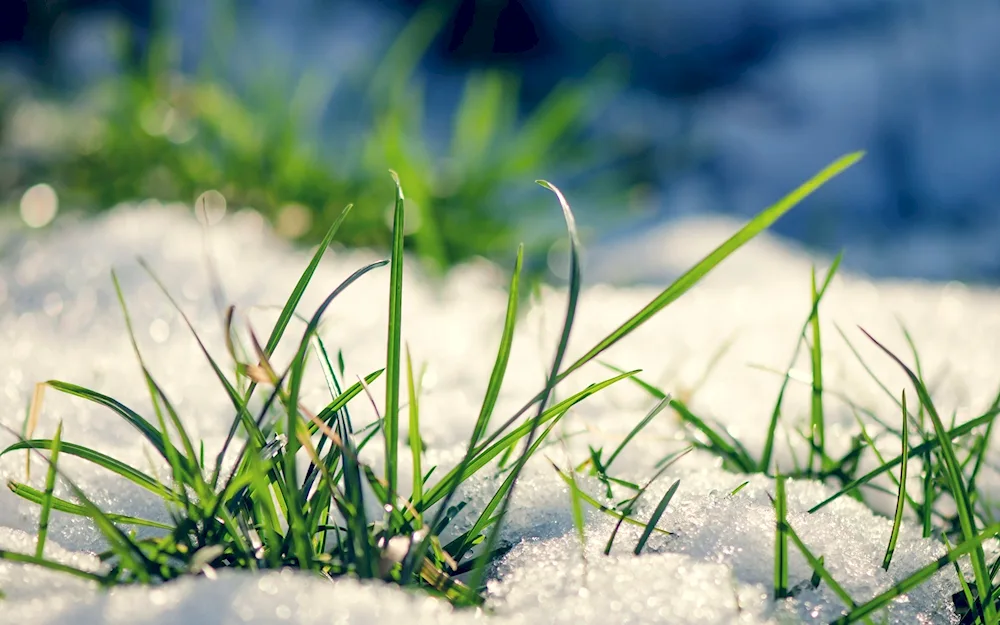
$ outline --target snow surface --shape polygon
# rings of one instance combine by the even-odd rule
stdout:
[[[567,490],[547,462],[539,458],[520,485],[505,538],[515,544],[490,581],[490,617],[380,584],[324,581],[286,572],[257,576],[223,571],[217,580],[189,579],[157,588],[122,588],[106,593],[69,577],[0,562],[0,623],[51,624],[384,623],[400,618],[410,623],[738,623],[830,622],[844,607],[825,584],[779,604],[771,602],[774,514],[767,493],[774,490],[771,480],[722,472],[712,457],[692,452],[652,488],[636,514],[646,519],[671,481],[681,479],[680,490],[658,525],[673,536],[654,535],[642,557],[631,554],[640,529],[625,525],[610,558],[600,554],[614,520],[592,509],[587,516],[586,565],[573,530]],[[255,212],[234,212],[210,229],[208,240],[187,208],[148,202],[37,233],[13,232],[0,249],[0,337],[5,357],[0,372],[0,423],[19,430],[35,382],[55,378],[90,386],[144,412],[149,407],[108,276],[112,267],[118,272],[147,363],[207,450],[217,449],[230,422],[226,399],[180,319],[134,260],[142,254],[178,298],[215,355],[223,359],[220,317],[211,296],[204,249],[209,249],[225,288],[225,297],[264,334],[309,258],[276,239]],[[809,256],[766,236],[749,245],[702,284],[605,355],[606,362],[643,370],[646,378],[688,399],[693,410],[724,422],[757,455],[781,379],[749,364],[784,369],[809,309]],[[897,423],[897,408],[866,375],[832,325],[835,320],[894,393],[904,388],[904,378],[855,328],[858,323],[895,349],[906,349],[896,316],[910,328],[943,413],[968,418],[990,403],[997,382],[991,368],[1000,344],[1000,296],[955,284],[871,281],[840,275],[831,288],[823,311],[827,387]],[[432,464],[456,462],[474,419],[491,370],[506,300],[506,269],[475,261],[434,282],[409,266],[404,293],[404,337],[417,363],[428,363],[420,412]],[[804,511],[833,491],[818,482],[791,482],[789,486],[790,523],[848,592],[859,601],[871,597],[944,552],[938,543],[921,539],[915,523],[905,523],[890,572],[879,568],[892,523],[854,501],[841,500],[812,516]],[[350,377],[371,372],[384,364],[388,271],[382,269],[353,284],[330,308],[322,335],[331,348],[342,348]],[[503,419],[541,388],[563,315],[565,293],[545,288],[540,299],[523,315],[496,414]],[[565,468],[567,450],[579,463],[588,443],[612,449],[654,403],[637,386],[622,382],[580,404],[565,420],[567,447],[548,446],[544,453]],[[66,440],[89,445],[146,469],[152,458],[136,433],[107,411],[48,390],[37,436],[50,436],[61,419]],[[593,251],[587,271],[613,280],[615,264],[657,267],[660,280],[676,274],[731,233],[735,223],[700,221],[683,225],[681,241]],[[580,354],[652,298],[658,289],[597,284],[584,290],[570,352]],[[68,457],[62,465],[98,503],[109,509],[163,519],[164,511],[148,494]],[[954,572],[948,569],[889,608],[890,623],[954,623],[950,594],[958,589]],[[683,446],[676,419],[664,412],[615,464],[615,472],[632,479],[649,478],[655,461]],[[101,540],[88,524],[55,512],[46,555],[93,569]],[[38,509],[4,490],[0,495],[0,548],[33,552]],[[305,315],[347,275],[379,255],[336,249],[325,257],[300,309]],[[828,397],[828,437],[843,447],[857,428],[846,405]],[[578,371],[558,393],[561,397],[610,373],[595,364]],[[792,385],[785,410],[793,420],[808,416],[808,388]],[[2,478],[24,480],[24,455],[0,457]],[[470,509],[481,508],[492,493],[489,478],[468,485]],[[791,583],[808,579],[811,570],[793,548]],[[327,399],[318,375],[303,400],[320,407]],[[362,399],[354,401],[355,422],[373,419],[372,407]],[[988,468],[981,482],[988,492],[997,491],[998,476]],[[726,343],[730,347],[707,378],[704,370]],[[892,497],[871,500],[883,511],[892,510]],[[790,467],[791,455],[780,444],[777,460]],[[385,389],[380,381],[371,390],[380,403]],[[748,478],[750,484],[734,496],[728,493]],[[45,479],[37,464],[30,483]],[[583,481],[596,497],[602,489]]]

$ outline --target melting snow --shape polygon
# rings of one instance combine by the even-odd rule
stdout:
[[[86,583],[30,567],[0,563],[0,623],[228,624],[233,623],[462,623],[485,620],[495,623],[739,623],[830,622],[844,606],[824,584],[777,605],[771,601],[774,515],[767,493],[774,490],[771,480],[723,472],[713,458],[697,452],[684,457],[650,492],[636,513],[645,519],[674,478],[682,485],[658,526],[674,534],[652,538],[642,556],[631,555],[640,529],[623,527],[611,557],[601,554],[614,520],[593,509],[587,516],[586,560],[573,530],[566,487],[541,458],[522,481],[504,538],[514,544],[489,583],[491,617],[380,584],[323,581],[288,572],[256,576],[225,571],[217,580],[189,579],[157,588],[121,588],[104,593]],[[229,424],[226,399],[181,321],[134,260],[142,254],[177,297],[214,353],[223,359],[220,317],[210,286],[200,225],[183,209],[147,203],[88,221],[8,240],[0,262],[0,340],[5,356],[0,372],[0,422],[19,430],[35,382],[55,378],[93,387],[143,412],[148,405],[110,282],[109,269],[118,271],[144,356],[206,449],[217,449]],[[809,257],[765,236],[740,252],[709,279],[607,354],[604,360],[622,367],[643,369],[646,378],[688,399],[693,410],[724,422],[757,455],[781,378],[761,368],[785,368],[810,305]],[[897,424],[899,411],[866,374],[837,332],[835,321],[894,393],[904,388],[904,378],[855,328],[860,324],[892,347],[906,353],[896,316],[910,328],[942,412],[968,418],[987,406],[996,390],[991,366],[1000,345],[1000,296],[959,285],[867,281],[860,276],[836,277],[823,307],[826,386]],[[506,300],[506,269],[473,262],[435,283],[410,266],[404,293],[404,336],[417,363],[428,363],[420,411],[433,462],[453,463],[473,423],[493,362]],[[805,511],[833,491],[818,482],[789,483],[789,522],[850,594],[866,600],[944,552],[938,543],[921,539],[915,523],[906,523],[889,573],[879,568],[892,523],[855,501],[841,500],[812,516]],[[225,288],[222,301],[234,304],[265,332],[308,259],[274,238],[255,214],[242,211],[211,228],[208,246]],[[350,378],[369,373],[384,363],[388,270],[379,270],[356,282],[330,309],[322,334],[329,347],[342,349]],[[524,313],[496,414],[505,418],[541,388],[563,313],[564,293],[545,288],[540,301]],[[624,381],[578,406],[565,420],[567,446],[546,447],[545,454],[564,467],[566,450],[579,462],[588,443],[613,448],[654,403],[639,388]],[[151,457],[135,432],[107,411],[49,390],[37,435],[50,436],[61,419],[66,440],[89,445],[146,469]],[[578,355],[655,296],[656,288],[595,285],[584,291],[570,350]],[[109,509],[163,519],[164,511],[148,494],[68,457],[62,465],[97,502]],[[683,446],[676,419],[666,411],[616,460],[615,471],[636,480],[650,477],[654,462]],[[947,570],[890,607],[891,623],[953,623],[950,594],[959,588],[953,571]],[[636,247],[627,262],[652,265],[668,276],[722,240],[697,234],[719,231],[719,222],[689,225],[683,245]],[[89,524],[55,512],[46,554],[88,569],[101,542]],[[0,495],[0,548],[32,552],[38,509],[5,490]],[[336,250],[325,257],[300,309],[307,313],[350,272],[378,257],[369,252]],[[844,448],[857,429],[848,406],[828,396],[828,437]],[[784,412],[792,422],[808,417],[808,387],[792,385]],[[562,396],[610,374],[596,363],[577,372],[558,393]],[[24,480],[24,455],[0,457],[0,476]],[[488,479],[465,489],[474,509],[490,496]],[[791,583],[808,580],[811,570],[792,548]],[[322,385],[316,377],[303,401],[310,405],[326,403]],[[370,405],[357,399],[355,422],[375,417]],[[603,255],[596,250],[592,258],[621,262],[625,250]],[[792,457],[782,442],[777,461],[791,467]],[[893,497],[872,500],[883,512],[892,510]],[[724,346],[724,355],[706,377],[705,370]],[[988,469],[983,484],[997,484],[997,475]],[[597,496],[601,487],[582,481]]]

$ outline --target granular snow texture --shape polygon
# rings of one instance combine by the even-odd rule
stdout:
[[[259,576],[221,571],[218,580],[189,579],[155,588],[119,588],[107,593],[66,576],[0,562],[0,623],[146,624],[313,623],[545,623],[821,623],[837,618],[845,607],[825,583],[778,604],[772,601],[774,537],[773,481],[724,472],[712,456],[694,451],[652,487],[635,514],[645,520],[667,487],[677,478],[681,486],[658,526],[673,535],[654,534],[642,556],[631,555],[641,529],[624,525],[611,556],[601,554],[615,520],[593,509],[587,514],[585,560],[573,527],[568,490],[544,457],[531,464],[519,488],[503,538],[515,546],[498,565],[489,585],[489,612],[456,611],[441,602],[381,584],[320,580],[286,571]],[[110,269],[118,272],[145,359],[197,438],[214,454],[231,422],[226,398],[181,320],[134,259],[141,254],[174,293],[213,353],[225,361],[219,303],[235,303],[239,317],[265,335],[309,257],[276,240],[252,211],[229,214],[204,237],[200,224],[182,207],[146,203],[38,233],[9,236],[0,259],[0,423],[19,430],[36,381],[59,379],[94,388],[148,414],[149,404],[113,292]],[[781,378],[765,368],[784,370],[809,310],[809,257],[765,236],[742,250],[707,280],[602,357],[614,366],[643,369],[645,378],[687,399],[693,410],[724,423],[758,456]],[[846,449],[857,428],[849,406],[832,395],[840,392],[889,423],[899,423],[898,407],[867,375],[836,330],[840,327],[888,388],[898,395],[906,380],[855,328],[860,325],[904,354],[903,321],[920,350],[923,369],[943,413],[966,419],[988,406],[996,389],[992,368],[1000,342],[1000,296],[954,284],[895,283],[836,277],[823,306],[827,434],[834,448]],[[456,463],[473,423],[493,364],[506,302],[506,270],[479,261],[456,269],[441,281],[423,277],[409,264],[404,290],[404,336],[417,366],[427,364],[421,401],[422,431],[430,450],[424,465]],[[944,553],[941,544],[920,538],[918,523],[906,520],[890,572],[881,570],[894,496],[868,497],[882,514],[845,498],[810,516],[805,510],[833,492],[828,484],[789,482],[789,521],[856,601],[868,599]],[[329,348],[343,350],[349,380],[384,366],[388,272],[383,268],[354,283],[330,308],[321,332]],[[612,449],[655,402],[627,380],[581,403],[565,419],[566,444],[546,447],[543,454],[564,468],[586,457],[586,444]],[[522,317],[496,415],[503,419],[541,389],[564,312],[565,292],[547,287]],[[48,389],[37,436],[49,437],[62,420],[65,440],[85,444],[149,471],[152,457],[137,433],[108,411]],[[657,289],[592,285],[583,291],[569,356],[579,355],[655,296]],[[96,502],[112,511],[165,520],[165,510],[150,494],[67,456],[60,464]],[[957,622],[949,596],[959,588],[954,571],[947,569],[887,609],[887,621],[900,624]],[[658,459],[685,446],[678,421],[668,410],[616,459],[614,471],[627,479],[646,480]],[[101,540],[89,523],[55,512],[45,554],[94,569]],[[32,553],[39,510],[5,490],[0,495],[0,548]],[[378,255],[335,248],[323,260],[299,310],[306,315],[346,276]],[[668,274],[722,241],[701,236],[695,222],[683,247],[636,249],[628,262],[654,263]],[[808,420],[809,386],[792,383],[783,412],[792,426]],[[561,397],[611,374],[597,363],[574,373],[556,393]],[[472,509],[483,508],[494,482],[483,477],[462,491]],[[0,474],[5,479],[25,480],[24,454],[0,457]],[[329,400],[316,371],[302,401],[320,407]],[[793,547],[790,580],[793,585],[809,579],[812,571]],[[374,409],[361,397],[353,403],[355,423],[374,419]],[[213,299],[206,250],[225,288],[221,298]],[[276,360],[286,359],[302,326],[297,321]],[[997,474],[988,468],[979,482],[988,494],[996,491]],[[790,467],[793,459],[781,434],[776,461]],[[580,477],[585,489],[601,498],[602,486]],[[37,462],[29,482],[39,487],[44,475]],[[371,390],[380,403],[385,390],[380,379]],[[705,370],[724,346],[729,346],[707,376]],[[885,454],[899,453],[888,436]]]

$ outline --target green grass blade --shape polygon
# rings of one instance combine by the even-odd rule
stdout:
[[[936,560],[918,569],[886,591],[853,609],[846,615],[835,621],[832,625],[849,625],[885,607],[896,598],[903,595],[925,582],[937,572],[957,561],[962,557],[982,548],[982,544],[1000,534],[1000,523],[989,526],[971,540],[965,540],[958,546]]]
[[[614,461],[637,434],[651,423],[654,418],[667,407],[670,405],[671,397],[667,393],[625,437],[608,458],[604,465],[605,472],[610,468]]]
[[[177,497],[162,484],[145,473],[111,457],[86,447],[71,443],[59,441],[60,454],[75,456],[114,473],[164,498],[172,498]],[[54,440],[38,439],[15,442],[0,453],[0,457],[10,452],[33,449],[46,450],[52,450],[55,444]]]
[[[701,443],[696,444],[729,461],[741,472],[748,473],[756,472],[757,463],[751,458],[746,450],[731,436],[722,428],[724,436],[710,426],[702,419],[693,413],[683,402],[669,397],[667,393],[634,374],[627,376],[651,396],[661,402],[666,400],[669,406],[674,410],[684,423],[689,424],[706,437],[709,441],[708,445]],[[605,363],[601,363],[607,368],[620,373],[625,373],[622,369]]]
[[[96,582],[103,585],[106,581],[104,576],[77,568],[72,566],[30,555],[4,550],[0,550],[0,560],[5,560],[22,564],[28,564],[37,566],[61,573],[66,573],[85,580]]]
[[[412,457],[413,483],[411,501],[416,506],[423,497],[423,478],[421,460],[423,449],[420,433],[419,406],[419,400],[414,379],[412,363],[410,352],[408,346],[406,352],[407,376],[407,383],[409,398],[409,441]]]
[[[845,602],[849,610],[856,608],[857,604],[847,591],[839,584],[824,566],[822,557],[817,558],[808,548],[791,526],[786,523],[787,535],[796,546],[805,558],[815,573],[810,583],[815,587],[819,585],[817,577],[828,585],[841,600]],[[866,618],[866,622],[870,625],[870,621]]]
[[[901,367],[914,386],[923,407],[932,422],[937,437],[941,442],[940,450],[949,487],[956,505],[961,531],[965,542],[974,540],[977,536],[974,512],[970,503],[964,477],[953,446],[944,425],[924,385],[914,372],[908,367],[893,353],[862,329],[862,332]],[[989,597],[990,583],[984,552],[981,545],[974,549],[971,557],[979,597]],[[984,610],[988,619],[992,619],[995,614],[995,607],[987,603]]]
[[[223,460],[234,436],[238,425],[242,424],[248,433],[256,439],[259,444],[264,445],[264,435],[256,426],[246,407],[246,400],[242,398],[237,390],[225,375],[202,341],[190,319],[159,277],[143,259],[139,259],[140,266],[145,270],[181,317],[196,341],[202,353],[208,361],[216,376],[226,391],[227,395],[237,412],[237,416],[233,423],[215,460],[215,465],[210,482],[214,485],[217,484]]]
[[[274,352],[295,312],[295,311],[323,256],[333,241],[335,235],[351,210],[352,205],[347,205],[334,223],[330,226],[303,273],[297,282],[283,308],[268,338],[265,348],[265,353],[270,357]]]
[[[398,460],[400,369],[403,276],[404,214],[404,197],[399,178],[395,172],[391,172],[395,188],[395,203],[393,223],[393,229],[387,346],[386,357],[386,392],[384,430],[386,473],[390,501],[394,501],[394,495],[397,491],[398,469]]]
[[[882,565],[883,570],[888,571],[897,541],[904,511],[906,502],[906,492],[908,445],[908,431],[905,390],[902,395],[902,449],[901,456],[902,460],[899,479],[899,491],[891,534]]]
[[[851,492],[858,488],[867,484],[873,479],[894,468],[902,462],[902,457],[898,456],[893,459],[874,469],[861,477],[851,481],[834,494],[810,508],[808,512],[813,513],[823,508],[842,496]],[[976,428],[988,424],[997,418],[998,410],[994,409],[974,419],[953,428],[947,432],[947,438],[953,439],[967,434]],[[924,455],[940,447],[940,439],[936,437],[930,439],[918,446],[911,448],[907,458],[911,459],[916,456]]]
[[[681,480],[676,480],[662,497],[649,520],[637,543],[633,553],[639,556],[649,539],[653,531],[666,509],[677,490]]]
[[[788,596],[789,575],[788,554],[788,539],[787,508],[785,489],[785,477],[779,474],[775,477],[776,493],[774,504],[776,519],[775,549],[774,572],[774,599],[779,600]]]
[[[48,531],[49,519],[53,504],[53,496],[56,478],[56,471],[62,434],[62,422],[60,421],[52,440],[49,468],[46,475],[45,488],[42,498],[35,557],[39,559],[43,559],[44,547]]]
[[[771,225],[788,211],[805,199],[824,184],[863,158],[864,152],[856,152],[841,157],[829,165],[784,198],[760,213],[741,229],[663,291],[646,306],[616,329],[560,374],[559,379],[563,378],[592,360],[643,324],[664,308],[679,298],[730,255]]]
[[[821,288],[815,294],[810,312],[800,331],[798,341],[794,350],[779,390],[768,428],[765,443],[757,470],[766,474],[770,467],[778,423],[781,413],[785,393],[791,377],[791,371],[794,366],[807,333],[814,317],[818,315],[818,308],[842,261],[843,254],[841,251],[834,259],[826,275]]]
[[[115,523],[147,527],[171,531],[175,527],[163,523],[132,516],[106,513],[108,519]],[[39,505],[44,505],[45,496],[43,492],[21,483],[10,481],[7,485],[13,494]],[[51,500],[51,508],[58,511],[78,516],[90,517],[91,514],[86,507],[52,495]]]
[[[820,470],[825,471],[829,468],[829,464],[825,459],[825,423],[823,403],[822,347],[819,314],[819,305],[815,267],[811,274],[811,296],[815,312],[811,318],[812,342],[810,352],[812,371],[811,410],[811,432],[812,448],[810,452],[809,468],[812,469],[812,449],[818,449],[820,453]]]
[[[444,493],[443,500],[430,524],[431,528],[437,528],[447,514],[451,501],[464,480],[465,473],[474,456],[477,446],[488,428],[504,379],[510,355],[516,323],[519,298],[520,279],[523,265],[524,245],[519,245],[510,284],[504,324],[495,362],[491,374],[481,409],[474,426],[466,452],[460,464],[434,487],[435,499]],[[404,559],[402,570],[402,579],[409,579],[416,562],[422,559],[434,532],[429,532]]]
[[[544,412],[552,391],[558,382],[558,376],[568,345],[569,337],[574,323],[581,285],[581,273],[579,255],[579,239],[574,216],[568,203],[560,190],[550,183],[541,180],[537,183],[555,194],[561,207],[566,224],[570,245],[570,272],[566,314],[552,366],[536,413],[527,436],[525,449],[510,474],[510,484],[500,509],[497,522],[488,538],[484,556],[493,551],[516,488],[517,480],[527,461],[536,448],[535,435],[541,424]],[[471,587],[477,588],[485,569],[485,560],[473,574]],[[554,420],[537,442],[541,442],[556,423]]]

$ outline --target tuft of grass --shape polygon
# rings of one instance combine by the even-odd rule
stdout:
[[[136,341],[124,294],[112,273],[128,336],[152,402],[153,419],[98,391],[54,379],[43,383],[49,388],[103,406],[134,429],[170,469],[168,476],[149,475],[92,449],[61,440],[61,428],[53,439],[21,439],[0,452],[50,450],[50,473],[44,493],[12,482],[13,492],[50,510],[91,518],[111,548],[100,556],[107,566],[98,574],[71,570],[42,556],[0,552],[0,558],[69,572],[108,586],[129,583],[156,583],[230,567],[255,571],[292,567],[333,579],[346,576],[420,588],[460,606],[482,605],[483,583],[493,563],[509,548],[500,539],[523,469],[576,405],[613,384],[635,377],[640,371],[623,371],[560,400],[553,397],[558,385],[690,290],[701,278],[817,188],[858,160],[861,153],[845,156],[753,220],[578,359],[564,367],[582,283],[575,218],[567,200],[556,186],[540,181],[559,200],[570,241],[570,276],[565,318],[544,386],[524,407],[498,425],[492,420],[509,359],[516,324],[524,250],[519,247],[512,277],[505,320],[488,386],[463,459],[437,479],[422,469],[418,393],[408,352],[406,365],[411,447],[414,458],[413,493],[405,498],[398,482],[400,388],[402,380],[402,302],[404,231],[407,206],[396,175],[391,259],[363,266],[332,290],[309,317],[296,311],[324,253],[347,213],[334,223],[292,290],[265,343],[249,324],[244,335],[234,330],[235,310],[225,311],[225,347],[234,364],[232,380],[211,354],[187,316],[148,266],[143,266],[183,318],[233,407],[228,436],[211,463],[206,463],[205,443],[192,440],[178,411],[154,377]],[[332,359],[318,328],[326,312],[352,283],[389,264],[390,269],[386,364],[345,389],[343,357]],[[67,479],[77,503],[53,496],[59,454],[72,455],[142,487],[163,499],[170,523],[105,514]],[[572,470],[558,473],[570,485],[577,529],[584,536],[583,502],[645,529],[633,552],[640,554],[653,533],[670,534],[656,526],[677,489],[675,480],[646,524],[631,517],[631,511],[652,480],[642,488],[611,476],[608,469],[629,443],[665,406],[682,407],[664,395],[657,407],[632,430],[604,462],[600,453],[592,454],[593,468],[604,482],[632,489],[637,494],[619,509],[605,506],[578,487]],[[502,478],[491,499],[460,535],[444,545],[440,537],[468,506],[461,487],[480,476]],[[388,385],[378,421],[358,430],[350,416],[350,403],[363,392],[374,402],[367,385],[383,374]],[[317,410],[301,402],[307,366],[315,359],[322,369],[331,399]],[[289,363],[273,362],[276,347],[289,335],[293,316],[305,322]],[[386,468],[382,475],[360,459],[360,452],[381,433]],[[729,437],[731,453],[747,468],[758,466],[739,442]],[[155,529],[151,537],[139,538],[120,529],[127,524]],[[660,462],[656,480],[685,452]],[[497,467],[497,458],[517,457],[513,467]],[[711,426],[690,414],[689,420],[711,433]],[[257,389],[263,390],[259,408],[250,408]],[[300,455],[309,461],[302,475],[297,460]],[[370,509],[381,510],[380,519],[369,516]],[[520,419],[532,407],[533,417]]]

